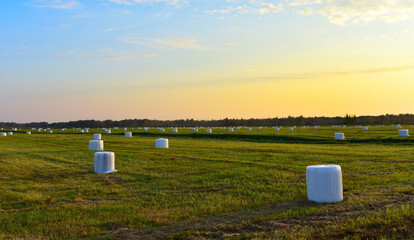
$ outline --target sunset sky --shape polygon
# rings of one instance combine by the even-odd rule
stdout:
[[[361,115],[376,115],[388,113],[414,113],[414,0],[222,0],[0,0],[0,122],[63,121],[86,119],[115,120],[130,118],[171,119],[185,118],[204,119],[281,117],[288,116],[342,116],[347,113]]]

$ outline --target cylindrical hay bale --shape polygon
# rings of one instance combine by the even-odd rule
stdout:
[[[26,132],[27,135],[31,135],[31,132],[29,131]]]
[[[363,127],[363,130],[368,130],[368,126],[364,126],[366,127]]]
[[[194,132],[198,132],[198,129],[194,128],[193,130]]]
[[[279,128],[277,127],[276,126],[275,131],[279,131]]]
[[[342,178],[341,167],[338,165],[315,165],[311,166],[308,166],[306,170],[307,190],[308,201],[314,201],[320,203],[328,203],[339,202],[343,200],[343,195]]]
[[[234,132],[234,129],[232,128],[227,129],[230,131],[228,132]]]
[[[52,131],[51,129],[49,132],[50,134],[54,132]]]
[[[291,127],[290,126],[289,130],[292,131],[295,129]]]
[[[172,131],[174,133],[178,133],[178,129],[177,128],[173,128]]]
[[[90,131],[87,129],[85,129],[84,132],[87,133]]]
[[[5,137],[3,136],[7,136],[7,134],[5,132],[1,132],[3,133],[0,133],[0,136]]]
[[[132,132],[125,132],[125,137],[132,137]]]
[[[114,152],[96,152],[94,155],[94,172],[97,173],[104,173],[104,174],[116,172],[118,170],[115,170],[115,156]]]
[[[161,139],[156,139],[155,143],[155,147],[158,148],[169,148],[168,139],[160,138]]]
[[[107,135],[108,134],[111,134],[111,130],[106,130]]]
[[[249,131],[253,130],[251,129],[253,128],[248,128]]]
[[[80,130],[80,133],[84,133],[85,131],[84,130]]]
[[[335,135],[335,139],[340,140],[344,140],[345,138],[344,133],[335,133],[334,137]]]
[[[402,137],[408,137],[409,135],[409,131],[407,130],[399,130],[399,136]]]
[[[94,135],[93,133],[93,139],[98,140],[102,139],[101,138],[101,134],[99,134],[95,133]]]
[[[92,151],[103,151],[104,149],[104,142],[101,140],[90,140],[89,143],[89,150]]]
[[[212,133],[212,129],[206,129],[206,133]]]
[[[8,135],[13,135],[13,132],[8,132]]]

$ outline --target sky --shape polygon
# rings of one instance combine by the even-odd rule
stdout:
[[[0,0],[0,121],[26,122],[39,121],[55,122],[86,119],[113,120],[141,118],[166,120],[184,119],[261,118],[295,116],[342,116],[346,114],[367,115],[414,113],[414,0],[175,0]]]

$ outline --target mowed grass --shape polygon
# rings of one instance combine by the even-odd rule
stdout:
[[[269,128],[248,130],[243,128],[230,134],[227,129],[213,129],[213,134],[206,134],[203,128],[197,133],[189,129],[179,129],[179,133],[172,133],[171,128],[163,132],[156,129],[147,130],[127,129],[133,132],[133,138],[125,138],[123,129],[112,130],[112,134],[104,134],[104,130],[90,129],[89,133],[80,134],[78,130],[65,130],[55,129],[53,134],[31,130],[20,130],[12,136],[0,137],[0,239],[97,239],[170,238],[181,239],[206,238],[265,239],[274,238],[311,239],[374,238],[407,239],[414,238],[414,137],[400,138],[395,127],[371,127],[367,131],[349,126],[345,128],[322,127],[318,129],[310,128],[289,131],[287,126],[279,131]],[[343,172],[344,201],[336,204],[318,204],[307,201],[306,188],[306,167],[314,164],[340,164]],[[93,173],[93,152],[88,150],[88,143],[92,138],[92,133],[102,133],[106,151],[115,151],[115,167],[119,172],[105,175]],[[170,149],[155,149],[155,138],[164,137],[169,139]],[[346,140],[340,141],[332,139],[335,132],[344,132]],[[32,135],[25,135],[26,131],[32,131]],[[414,128],[404,127],[414,133]]]

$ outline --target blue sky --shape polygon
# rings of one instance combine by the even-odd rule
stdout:
[[[12,1],[0,0],[0,80],[3,90],[0,96],[1,121],[62,121],[82,119],[99,119],[148,118],[167,119],[184,118],[267,117],[297,115],[336,115],[348,113],[371,114],[413,112],[412,97],[394,95],[396,85],[402,86],[403,92],[413,86],[414,52],[414,0],[363,0],[359,1],[327,0],[242,1],[234,0],[197,1],[167,0],[40,0]],[[355,94],[355,100],[344,100],[350,94]],[[327,94],[337,91],[341,98],[337,99],[334,94]],[[362,86],[355,92],[352,88],[357,85]]]

